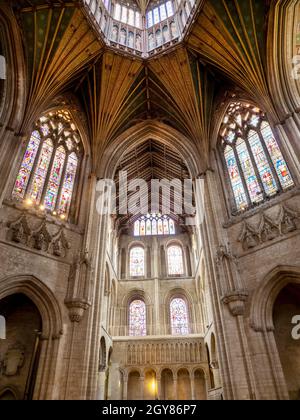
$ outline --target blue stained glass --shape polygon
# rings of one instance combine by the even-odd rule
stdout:
[[[250,131],[248,138],[255,161],[263,184],[265,189],[266,194],[270,196],[276,194],[277,190],[277,186],[269,164],[265,153],[262,146],[258,133],[254,131]]]
[[[147,216],[142,216],[139,220],[135,222],[134,227],[134,236],[167,235],[171,235],[175,234],[175,226],[174,221],[167,216],[162,216],[158,214],[147,214]]]
[[[246,144],[242,139],[238,139],[236,144],[236,148],[239,158],[241,166],[249,192],[250,198],[253,203],[263,201],[263,195],[258,181],[255,172],[248,150]]]
[[[284,159],[277,142],[274,136],[270,126],[267,122],[263,122],[261,128],[261,132],[267,147],[271,158],[279,178],[281,185],[284,189],[288,188],[294,185],[290,172]]]
[[[181,246],[173,245],[168,247],[167,253],[168,257],[168,273],[170,276],[175,275],[183,275],[184,273],[183,262],[183,258]]]
[[[74,186],[77,169],[78,161],[76,156],[73,152],[69,157],[68,160],[63,184],[58,209],[58,213],[61,214],[68,215],[71,203]]]
[[[172,335],[185,335],[189,334],[189,326],[187,306],[185,301],[181,298],[173,298],[170,304],[171,327],[171,331]]]
[[[235,156],[233,149],[228,145],[225,150],[225,158],[233,191],[236,203],[238,209],[244,209],[247,205],[247,200],[245,192],[242,181],[237,164]]]
[[[58,191],[61,180],[64,165],[65,161],[66,155],[65,151],[63,147],[59,147],[56,152],[51,172],[44,203],[45,207],[50,210],[54,210],[56,203]]]
[[[141,247],[135,247],[131,249],[130,254],[130,276],[133,277],[140,277],[145,275],[145,253],[143,248]]]
[[[53,152],[53,146],[52,142],[49,138],[48,140],[44,142],[42,148],[37,167],[34,174],[29,194],[32,200],[39,204],[42,195],[45,182],[48,170]]]
[[[13,197],[18,198],[24,198],[26,190],[29,180],[30,176],[37,154],[40,143],[40,135],[38,131],[34,131],[31,137],[25,153],[23,159],[19,173],[16,180],[13,192]]]
[[[129,309],[129,335],[132,336],[146,336],[146,307],[145,303],[141,300],[135,300],[130,304]]]

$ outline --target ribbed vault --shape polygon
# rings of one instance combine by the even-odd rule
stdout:
[[[25,56],[27,75],[27,105],[23,125],[24,132],[46,110],[51,107],[56,98],[71,91],[76,94],[86,115],[93,158],[93,170],[99,172],[101,158],[111,143],[124,132],[142,121],[158,121],[168,125],[189,138],[194,145],[198,159],[204,162],[203,166],[208,167],[213,122],[219,98],[234,86],[247,97],[251,98],[264,110],[276,118],[268,77],[267,43],[270,25],[276,25],[275,21],[269,21],[269,1],[239,0],[206,0],[183,43],[145,60],[108,49],[86,13],[81,2],[71,1],[22,0],[10,2],[24,40],[24,48],[19,52]],[[148,4],[147,0],[137,0],[140,9]]]

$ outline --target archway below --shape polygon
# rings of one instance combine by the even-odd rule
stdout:
[[[40,313],[34,303],[22,293],[8,296],[4,298],[0,301],[0,313],[6,318],[6,340],[0,341],[0,352],[3,356],[1,380],[1,384],[5,390],[1,396],[1,399],[22,399],[29,400],[33,398],[34,389],[38,365],[40,345],[40,334],[42,327],[42,322]],[[16,394],[12,393],[11,388],[16,389]]]
[[[290,399],[293,400],[300,400],[300,351],[299,340],[293,339],[292,330],[293,329],[292,318],[296,315],[300,315],[300,284],[293,284],[291,283],[282,289],[277,298],[274,305],[273,312],[274,332],[278,350],[283,370]]]

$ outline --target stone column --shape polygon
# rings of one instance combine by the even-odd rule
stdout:
[[[190,375],[191,391],[191,399],[193,400],[197,399],[195,397],[195,381],[194,372],[191,372]]]
[[[128,377],[126,377],[128,376],[124,377],[123,388],[123,400],[125,400],[126,401],[128,397]]]
[[[158,400],[159,400],[163,399],[161,397],[161,379],[160,376],[157,380],[157,394],[156,396]]]
[[[176,373],[173,378],[173,396],[174,400],[178,401],[178,378]]]
[[[140,378],[140,400],[144,400],[144,393],[145,379],[144,375],[141,375]]]

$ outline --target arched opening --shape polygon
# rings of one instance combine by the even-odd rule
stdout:
[[[109,349],[108,356],[107,367],[105,381],[104,400],[108,400],[109,398],[110,377],[111,371],[111,362],[113,350],[112,347]],[[120,381],[120,385],[121,387],[121,383]]]
[[[135,246],[131,248],[130,253],[130,265],[129,267],[130,277],[141,277],[145,276],[145,251],[143,247],[139,246]]]
[[[300,352],[299,339],[297,340],[292,331],[294,326],[291,321],[295,315],[300,315],[300,284],[296,284],[290,283],[279,292],[273,308],[274,334],[282,366],[290,399],[293,400],[300,400]]]
[[[195,400],[206,400],[207,398],[206,384],[205,375],[204,371],[201,369],[197,369],[194,373],[194,384]]]
[[[209,368],[210,386],[212,390],[213,388],[214,390],[215,386],[213,371],[211,361],[211,356],[209,348],[207,344],[205,345],[206,349],[207,357]]]
[[[190,375],[188,370],[186,369],[181,369],[178,371],[177,378],[177,394],[178,400],[192,400],[191,389]]]
[[[130,373],[128,377],[128,400],[140,400],[141,398],[141,392],[140,375],[138,371],[130,372]]]
[[[2,399],[9,397],[11,399],[12,393],[9,389],[15,389],[19,399],[31,400],[33,397],[39,360],[40,350],[40,336],[42,328],[42,321],[40,313],[36,306],[28,297],[20,293],[5,297],[0,302],[0,313],[6,318],[6,340],[0,340],[0,352],[3,356],[1,383],[1,387],[7,389],[2,396]]]
[[[99,370],[101,372],[105,371],[106,367],[107,367],[106,360],[106,344],[105,339],[103,336],[100,341],[100,345]]]
[[[136,300],[132,300],[129,306],[129,336],[146,336],[147,332],[146,309],[146,305],[144,301],[140,299],[134,299]]]
[[[12,197],[15,201],[24,202],[29,206],[38,208],[64,220],[74,218],[74,214],[72,214],[72,205],[75,199],[75,191],[78,186],[80,165],[83,157],[83,146],[78,128],[74,123],[71,115],[68,110],[60,110],[49,112],[41,117],[36,123],[27,144],[12,191]]]
[[[17,400],[15,393],[12,390],[8,389],[4,389],[0,394],[0,401],[10,401]]]
[[[170,303],[170,312],[171,334],[174,335],[185,335],[189,334],[189,327],[188,310],[186,300],[180,297],[173,297]]]
[[[164,369],[161,374],[161,396],[162,400],[175,400],[174,389],[173,374],[171,370],[169,369]]]
[[[182,276],[184,273],[184,269],[183,256],[182,247],[179,245],[175,245],[173,244],[168,247],[167,251],[168,273],[169,276]]]
[[[156,400],[158,397],[156,374],[154,370],[149,370],[145,373],[144,392],[144,399],[147,400]]]
[[[232,204],[232,210],[237,213],[258,205],[282,192],[286,191],[295,185],[292,175],[282,151],[277,137],[273,131],[264,112],[257,107],[250,104],[239,102],[232,102],[228,108],[219,132],[219,138],[222,158],[225,168],[225,179],[227,179],[228,189]]]

